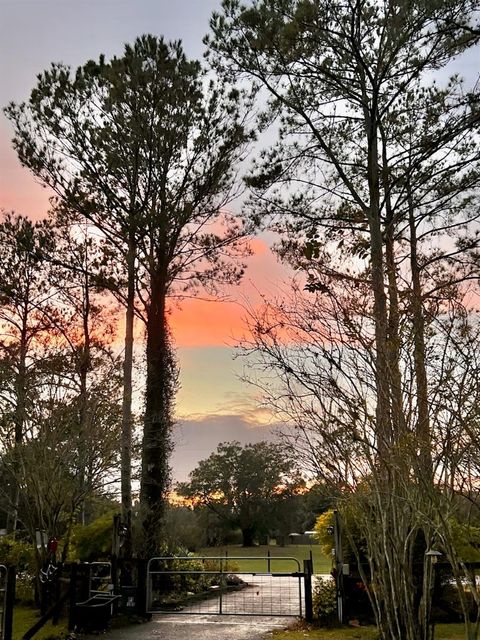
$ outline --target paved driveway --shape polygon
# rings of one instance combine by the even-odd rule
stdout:
[[[181,617],[187,614],[219,614],[238,615],[283,616],[300,617],[303,612],[303,580],[298,578],[286,575],[281,577],[268,574],[241,574],[246,586],[240,589],[223,593],[220,597],[215,595],[215,587],[211,587],[210,596],[199,600],[194,599],[184,606],[181,613],[176,614]]]
[[[289,618],[204,615],[176,615],[164,614],[162,615],[154,615],[150,622],[113,630],[106,633],[102,637],[109,640],[154,640],[158,639],[175,640],[258,640],[266,637],[274,630],[286,628],[296,620]],[[90,636],[95,639],[99,636]]]
[[[222,596],[221,608],[224,615],[217,615],[220,608],[220,598],[213,597],[187,607],[180,614],[154,614],[150,622],[109,631],[103,637],[109,640],[154,640],[159,637],[168,640],[232,640],[259,640],[275,630],[286,628],[295,623],[300,614],[299,583],[297,578],[254,575],[244,576],[249,586],[239,591],[231,592]],[[234,615],[240,612],[254,615]]]

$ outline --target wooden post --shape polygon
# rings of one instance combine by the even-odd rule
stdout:
[[[46,623],[56,612],[57,608],[61,608],[68,598],[69,594],[67,590],[61,597],[59,601],[54,603],[38,621],[22,636],[22,640],[31,640],[34,636]]]
[[[63,571],[63,566],[60,562],[57,566],[57,570],[54,579],[53,589],[54,597],[54,603],[60,601],[61,595],[61,579]],[[55,612],[52,617],[52,625],[58,625],[61,613],[61,608],[59,607]]]
[[[147,573],[147,560],[139,559],[138,564],[137,578],[138,582],[137,587],[137,614],[146,618],[151,617],[148,612],[147,591],[147,582],[148,578]]]

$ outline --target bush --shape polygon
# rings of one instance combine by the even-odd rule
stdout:
[[[112,515],[109,514],[95,520],[90,525],[78,525],[73,528],[72,537],[70,545],[69,558],[70,561],[80,560],[86,562],[109,560],[111,552],[113,521]]]
[[[317,619],[321,626],[333,626],[337,620],[337,611],[336,588],[335,581],[330,578],[326,580],[319,580],[315,585],[313,591],[313,610],[314,618]]]
[[[228,587],[238,587],[243,585],[243,581],[233,574],[238,570],[238,564],[233,561],[221,562],[215,559],[200,559],[193,556],[186,558],[172,557],[156,560],[152,565],[152,579],[151,586],[153,596],[156,606],[169,607],[183,606],[189,598],[211,594],[211,589],[220,586],[220,563],[222,567],[223,579],[222,584]]]
[[[34,601],[34,577],[36,570],[34,553],[34,549],[31,543],[15,539],[11,536],[2,536],[0,539],[0,563],[7,566],[11,565],[16,567],[17,576],[16,579],[16,600],[29,605]]]
[[[26,605],[30,605],[34,604],[35,598],[35,579],[33,575],[24,571],[25,572],[17,573],[16,577],[15,594],[16,601]]]
[[[321,553],[328,557],[331,556],[334,545],[334,537],[332,532],[334,525],[334,513],[332,509],[330,509],[317,517],[314,529],[315,531],[315,539],[319,542]]]
[[[172,550],[178,547],[184,547],[190,551],[195,551],[207,544],[207,538],[205,529],[201,524],[197,512],[183,506],[169,506],[166,511],[164,531],[168,549]]]
[[[32,544],[22,541],[16,540],[10,536],[2,536],[0,539],[0,564],[9,565],[13,565],[17,567],[17,571],[29,571],[33,572],[35,563],[34,556],[34,550]]]

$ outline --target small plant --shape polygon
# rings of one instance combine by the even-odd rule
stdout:
[[[320,580],[315,586],[313,592],[313,611],[315,619],[317,619],[320,625],[329,627],[334,625],[337,619],[336,585],[334,579],[328,579],[326,580]]]
[[[239,571],[239,564],[233,560],[221,561],[217,559],[204,559],[203,564],[204,570],[209,571],[216,571],[220,572],[220,567],[222,567],[222,571],[223,573],[227,572],[231,573]]]
[[[34,584],[35,580],[33,575],[25,571],[21,571],[23,572],[17,573],[16,580],[15,592],[16,600],[26,605],[33,605],[35,598],[35,593]]]

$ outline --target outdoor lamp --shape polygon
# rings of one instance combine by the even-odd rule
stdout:
[[[433,549],[430,549],[425,552],[425,556],[431,559],[432,564],[434,564],[438,561],[439,557],[443,555],[442,553],[438,551]]]

